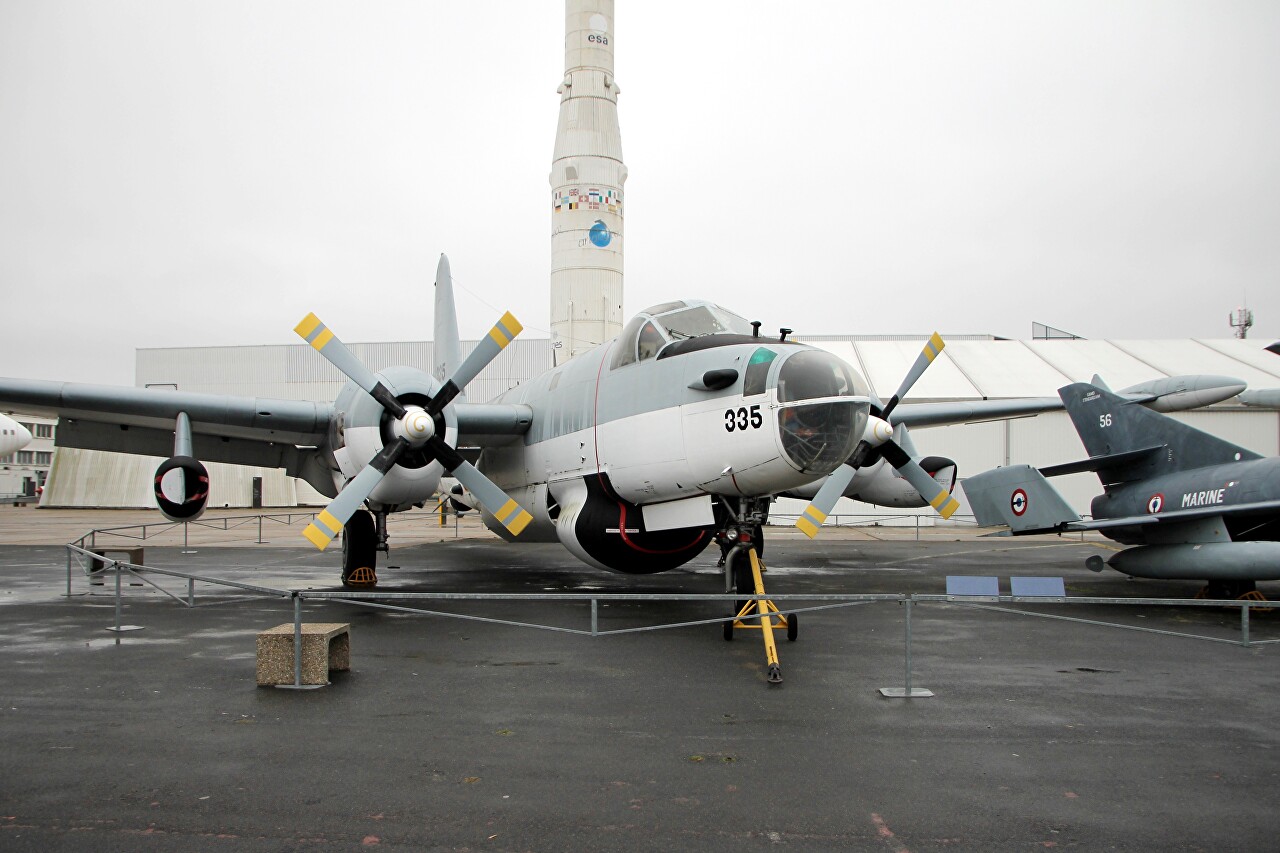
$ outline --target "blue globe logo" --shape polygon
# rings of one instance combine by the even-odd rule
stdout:
[[[612,237],[611,233],[602,220],[596,220],[589,230],[589,239],[595,246],[603,248],[608,246],[611,241]]]

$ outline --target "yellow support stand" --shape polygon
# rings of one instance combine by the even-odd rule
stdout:
[[[773,635],[774,627],[787,629],[789,640],[795,640],[795,617],[791,616],[791,621],[779,611],[772,601],[765,599],[754,599],[745,603],[732,622],[732,629],[757,630],[762,631],[767,663],[767,681],[772,684],[781,683],[782,679],[776,644]],[[765,595],[761,572],[761,566],[755,548],[748,548],[748,553],[753,576],[755,594],[761,596]],[[758,617],[745,621],[749,617]]]

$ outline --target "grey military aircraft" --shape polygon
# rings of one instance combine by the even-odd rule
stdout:
[[[166,457],[155,473],[154,497],[166,518],[181,521],[197,518],[208,501],[207,461],[281,468],[334,499],[304,534],[319,549],[343,532],[343,583],[352,586],[376,584],[376,551],[387,551],[386,516],[430,501],[446,473],[457,479],[489,528],[507,539],[557,541],[588,565],[628,573],[654,573],[681,566],[717,540],[736,551],[758,547],[772,498],[829,477],[798,525],[812,535],[843,492],[855,487],[863,500],[890,495],[896,502],[953,512],[954,463],[935,456],[924,470],[906,437],[906,427],[997,419],[1061,408],[1057,398],[898,405],[944,344],[935,334],[894,396],[883,404],[854,369],[831,354],[794,340],[762,337],[756,324],[708,301],[680,300],[653,306],[630,320],[619,336],[486,403],[468,402],[463,389],[522,329],[508,313],[463,360],[459,343],[448,260],[442,256],[435,285],[437,362],[433,373],[403,365],[372,372],[313,314],[297,325],[296,332],[351,380],[332,404],[13,379],[0,380],[0,404],[61,417],[58,445]],[[1234,380],[1194,377],[1186,384],[1132,395],[1150,405],[1197,405],[1238,392]],[[734,582],[733,560],[726,565],[726,589]],[[739,591],[750,586],[738,570]]]
[[[1280,458],[1260,455],[1165,416],[1134,405],[1106,389],[1096,382],[1065,385],[1058,393],[1089,456],[1087,460],[1038,469],[1028,465],[1009,465],[968,478],[962,485],[980,525],[1006,525],[1015,534],[1096,530],[1122,544],[1138,546],[1120,551],[1104,562],[1100,556],[1090,557],[1085,565],[1098,572],[1106,565],[1133,577],[1208,580],[1202,596],[1217,599],[1256,595],[1256,581],[1280,579]],[[1096,471],[1105,491],[1091,502],[1091,520],[1083,520],[1045,478],[1086,471]]]

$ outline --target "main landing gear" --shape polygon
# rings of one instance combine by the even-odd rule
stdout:
[[[724,551],[721,562],[725,572],[725,591],[746,595],[765,596],[762,574],[766,568],[760,558],[763,552],[763,525],[768,513],[769,499],[744,499],[739,505],[737,514],[725,504],[734,518],[717,536]],[[764,642],[768,684],[779,684],[782,680],[777,650],[773,634],[775,628],[785,629],[788,642],[798,638],[798,615],[782,615],[772,601],[760,597],[736,601],[730,620],[723,622],[723,634],[726,641],[732,640],[735,629],[760,631]]]
[[[349,588],[371,588],[377,586],[376,565],[378,551],[388,552],[385,511],[374,513],[361,509],[354,512],[344,527],[342,542],[342,585]]]
[[[1247,600],[1264,602],[1268,600],[1264,595],[1257,590],[1255,581],[1250,580],[1210,580],[1196,595],[1196,599],[1219,600]]]

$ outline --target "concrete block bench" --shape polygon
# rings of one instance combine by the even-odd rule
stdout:
[[[329,671],[348,671],[350,667],[350,623],[301,623],[302,651],[301,684],[322,685],[329,683]],[[257,634],[257,685],[264,686],[294,683],[294,623],[286,623]]]
[[[123,561],[135,565],[143,565],[144,559],[144,546],[104,546],[87,549],[92,553],[103,559],[90,561],[90,571],[97,571],[103,568],[108,554],[126,555]]]
[[[90,577],[90,583],[96,585],[103,585],[103,579],[101,574],[96,574],[106,567],[107,554],[125,555],[123,562],[138,566],[144,565],[144,546],[104,546],[87,549],[101,559],[91,559],[85,571]]]

